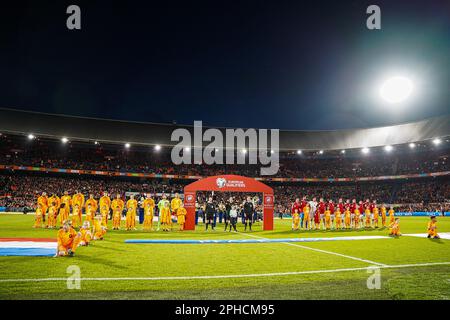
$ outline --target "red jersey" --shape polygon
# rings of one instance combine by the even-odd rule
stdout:
[[[376,206],[372,203],[369,205],[369,209],[372,214],[373,212],[373,211]]]
[[[307,205],[308,204],[307,201],[303,200],[302,200],[300,205],[301,207],[302,213],[303,211],[303,210]]]
[[[318,205],[317,210],[320,214],[324,214],[325,210],[325,203],[323,202],[319,202]]]
[[[330,211],[330,215],[331,213],[333,216],[335,208],[333,203],[328,203],[328,206],[327,204],[328,210]]]
[[[357,205],[356,203],[351,203],[350,206],[350,212],[353,213],[354,213]]]
[[[338,207],[340,212],[343,213],[345,212],[345,208],[344,203],[338,203]]]
[[[301,203],[294,202],[292,206],[292,213],[296,213],[295,212],[296,209],[298,213],[301,213],[302,212]]]

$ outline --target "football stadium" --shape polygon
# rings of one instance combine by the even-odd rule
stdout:
[[[389,127],[329,132],[280,131],[280,170],[276,176],[259,176],[259,165],[172,165],[170,158],[172,126],[147,123],[119,122],[1,109],[1,214],[0,265],[5,272],[1,274],[1,298],[13,299],[181,299],[187,296],[194,299],[291,299],[294,292],[297,299],[447,299],[450,268],[450,165],[450,117],[443,117]],[[67,220],[81,239],[76,246],[63,247],[57,235]],[[69,267],[79,266],[81,281],[81,290],[66,290]],[[381,273],[379,289],[368,290],[368,280],[374,269]],[[61,248],[63,257],[56,258]]]
[[[380,1],[376,4],[363,1],[311,2],[266,1],[171,3],[78,1],[9,2],[2,24],[0,107],[0,300],[53,300],[86,300],[147,300],[149,310],[159,302],[177,303],[161,309],[172,315],[219,315],[219,309],[194,309],[210,301],[222,303],[224,315],[271,315],[291,309],[277,304],[316,300],[450,300],[450,8],[447,1]],[[319,306],[294,306],[321,313]],[[326,310],[352,308],[351,304],[336,305]],[[190,300],[190,307],[180,301]]]

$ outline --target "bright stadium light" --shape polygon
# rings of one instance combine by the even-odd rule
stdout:
[[[97,141],[94,142],[95,145],[99,145],[99,142]]]
[[[320,154],[322,155],[324,152],[323,150],[320,150],[319,153]]]
[[[273,154],[274,154],[274,150],[271,150],[270,153]]]
[[[441,139],[437,138],[433,140],[433,144],[436,145],[438,145],[442,142]]]
[[[32,134],[29,134],[28,137],[29,140],[34,140],[35,138],[36,137]]]
[[[247,149],[242,149],[242,153],[245,154],[247,153]]]
[[[219,152],[219,149],[217,148],[216,147],[215,152]]]
[[[386,145],[384,148],[385,151],[387,152],[391,152],[393,149],[394,148],[390,145]]]
[[[68,141],[68,138],[64,137],[62,139],[61,137],[61,142],[64,144],[68,143],[69,139]]]
[[[364,154],[368,154],[370,151],[370,149],[366,147],[365,147],[361,149],[361,152]]]
[[[124,145],[126,149],[129,149],[131,147],[130,143],[125,143],[125,145]]]
[[[186,152],[190,152],[191,148],[189,147],[185,147],[184,150]]]
[[[416,144],[414,143],[409,143],[409,147],[410,149],[414,149],[416,146]]]
[[[154,151],[160,151],[161,150],[161,146],[159,145],[155,145],[154,149],[156,150]]]
[[[380,90],[380,94],[384,100],[390,103],[399,103],[407,99],[411,94],[413,89],[413,85],[411,80],[405,77],[398,76],[389,79],[383,83]]]
[[[341,150],[341,154],[345,154],[346,152],[346,150]]]
[[[302,154],[302,150],[297,150],[297,154],[300,155]]]

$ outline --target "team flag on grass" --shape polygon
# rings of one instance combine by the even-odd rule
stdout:
[[[0,238],[0,256],[54,256],[56,252],[57,246],[57,241],[54,239],[25,238]]]

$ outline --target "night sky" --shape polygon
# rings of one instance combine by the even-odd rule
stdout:
[[[176,122],[180,124],[192,124],[194,120],[203,120],[205,125],[235,127],[259,127],[289,129],[333,129],[375,126],[412,121],[450,113],[450,1],[442,1],[221,1],[217,0],[201,1],[27,1],[1,2],[0,57],[0,106],[28,110],[94,117],[153,122]],[[399,73],[414,79],[414,93],[407,102],[395,108],[382,101],[376,92],[381,80],[390,75]],[[66,28],[66,7],[71,4],[80,5],[82,12],[82,31],[71,31]],[[382,30],[371,31],[366,28],[366,9],[369,4],[380,5],[382,13]]]

